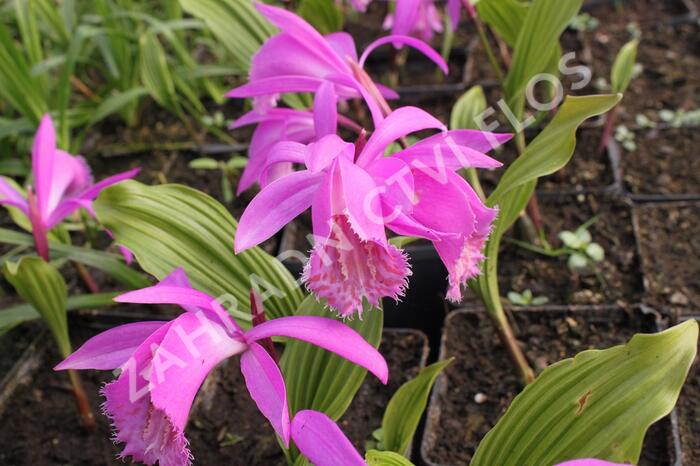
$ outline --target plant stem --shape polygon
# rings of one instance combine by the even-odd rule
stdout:
[[[85,391],[81,380],[77,371],[73,370],[69,370],[68,373],[71,383],[76,401],[77,408],[81,417],[82,423],[85,428],[91,432],[95,431],[97,427],[92,410],[89,404],[88,398]]]
[[[480,19],[478,15],[474,14],[472,17],[477,29],[478,35],[486,54],[491,67],[496,75],[498,82],[502,85],[504,81],[504,75],[497,60],[489,41],[486,33],[486,29],[483,23]],[[462,0],[467,4],[470,0]]]
[[[38,208],[37,199],[31,185],[27,190],[27,198],[30,221],[32,225],[32,233],[37,253],[44,261],[49,262],[50,259],[48,243],[46,227],[42,221]]]
[[[72,261],[74,267],[87,287],[91,294],[97,294],[101,292],[99,286],[84,266],[84,265],[76,261]]]
[[[601,154],[604,152],[608,144],[609,140],[612,135],[617,118],[618,112],[618,106],[614,106],[609,112],[606,118],[606,121],[598,149],[598,153]]]
[[[478,174],[475,168],[467,168],[465,171],[466,178],[483,203],[486,201],[486,196],[482,186],[478,177]]]
[[[499,318],[494,320],[499,337],[506,350],[516,366],[523,385],[527,385],[535,379],[534,371],[530,366],[515,336],[511,326],[504,312],[502,310],[499,314]]]

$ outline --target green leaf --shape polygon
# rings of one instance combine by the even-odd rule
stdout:
[[[264,41],[275,32],[275,28],[265,20],[255,9],[251,0],[180,0],[183,9],[192,15],[203,20],[214,35],[231,56],[233,66],[245,71],[249,68],[252,55],[257,51]]]
[[[518,33],[518,37],[514,47],[512,62],[504,83],[504,90],[507,102],[515,115],[521,117],[524,106],[524,96],[526,87],[532,78],[548,69],[553,60],[552,55],[559,46],[558,41],[560,35],[578,12],[583,0],[535,0],[528,9],[528,13]]]
[[[140,273],[132,269],[124,263],[120,256],[97,250],[69,245],[58,242],[50,241],[49,246],[52,258],[60,259],[65,258],[90,266],[103,271],[121,283],[131,288],[139,288],[150,286],[150,282]],[[7,229],[0,228],[0,242],[20,246],[33,246],[34,242],[31,235]]]
[[[605,256],[605,252],[603,248],[597,243],[590,243],[586,248],[586,254],[592,259],[596,262],[600,262],[604,260]]]
[[[514,161],[502,176],[495,190],[488,198],[488,204],[492,206],[498,204],[506,205],[504,195],[515,189],[541,177],[554,173],[566,165],[572,157],[576,144],[576,131],[582,122],[589,118],[606,112],[620,101],[621,95],[576,96],[567,96],[555,117],[550,123],[527,148],[525,152]]]
[[[413,463],[403,456],[394,452],[373,450],[368,450],[365,459],[366,459],[368,466],[414,466]]]
[[[471,88],[460,97],[453,108],[451,113],[450,126],[451,129],[479,129],[479,116],[483,114],[487,107],[486,97],[481,86],[475,86]]]
[[[149,92],[146,88],[138,86],[122,92],[116,92],[101,102],[92,115],[88,124],[94,124],[102,120],[110,115],[120,111],[127,106],[137,101],[142,97],[149,94]]]
[[[511,47],[515,46],[521,29],[530,7],[528,3],[517,0],[480,0],[476,5],[479,16],[485,22],[499,34],[506,42]]]
[[[308,343],[291,339],[286,345],[280,364],[287,387],[287,396],[291,415],[303,409],[312,409],[323,412],[336,421],[344,414],[365,378],[368,371],[336,355]],[[383,324],[383,311],[366,306],[362,317],[345,323],[362,335],[370,344],[377,348],[381,339]],[[297,315],[308,315],[330,317],[329,311],[310,294],[298,307]],[[292,449],[289,453],[295,458],[299,453]]]
[[[296,281],[280,262],[257,247],[237,255],[232,252],[237,223],[220,203],[200,191],[180,185],[147,186],[132,180],[117,184],[104,190],[94,205],[99,221],[112,232],[117,242],[132,251],[143,269],[161,280],[179,266],[185,269],[194,287],[214,297],[220,297],[227,294],[238,303],[238,309],[249,311],[249,289],[256,284],[265,298],[269,294],[265,307],[271,318],[290,314],[299,307],[304,295]]]
[[[188,167],[194,169],[216,170],[220,168],[219,162],[217,160],[210,158],[198,158],[189,162]]]
[[[584,351],[572,359],[567,359],[549,367],[515,399],[505,414],[480,444],[471,465],[476,466],[491,466],[550,465],[576,458],[596,458],[617,463],[636,464],[639,458],[645,433],[650,425],[665,416],[672,410],[696,353],[698,337],[698,323],[691,320],[658,334],[635,335],[628,344],[604,350]]]
[[[431,389],[437,377],[446,366],[451,363],[453,359],[443,360],[422,369],[416,377],[402,385],[392,397],[387,406],[382,423],[384,435],[383,442],[384,449],[405,455],[409,453],[412,440],[426,406]]]
[[[326,34],[341,31],[343,26],[343,15],[335,2],[324,0],[301,0],[297,10],[297,14],[309,22],[317,30],[322,34]]]
[[[66,304],[66,310],[70,311],[88,309],[93,309],[115,305],[113,298],[124,292],[109,292],[94,294],[77,295],[68,297]],[[38,311],[30,304],[23,304],[12,306],[0,311],[0,335],[9,328],[21,323],[37,319],[41,317]]]
[[[37,257],[26,256],[16,262],[6,262],[3,267],[4,276],[13,286],[19,295],[36,309],[47,324],[55,339],[63,357],[67,357],[71,352],[71,346],[68,333],[66,310],[67,300],[67,288],[64,280],[60,273],[50,264]]]
[[[633,40],[623,46],[620,50],[614,61],[611,74],[611,82],[612,92],[617,93],[624,93],[627,89],[631,81],[633,75],[639,41]]]
[[[180,109],[176,93],[173,77],[168,66],[165,53],[156,35],[153,31],[149,31],[140,37],[139,42],[139,53],[140,59],[139,64],[141,75],[141,79],[144,86],[155,100],[161,105],[174,113],[178,113]]]

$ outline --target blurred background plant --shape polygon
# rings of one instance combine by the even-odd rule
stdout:
[[[165,0],[161,1],[137,0],[9,0],[0,6],[0,174],[22,176],[28,173],[31,138],[42,115],[49,111],[56,122],[60,147],[73,153],[79,153],[87,135],[95,125],[107,119],[134,128],[142,125],[152,111],[154,103],[177,117],[194,143],[201,144],[208,133],[222,141],[234,142],[212,117],[209,109],[223,102],[224,91],[236,76],[246,75],[251,55],[274,30],[261,19],[250,3],[233,0]]]

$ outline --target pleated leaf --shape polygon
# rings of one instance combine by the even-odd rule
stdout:
[[[369,450],[366,454],[365,458],[368,466],[413,466],[413,463],[403,456],[397,453],[388,451]]]
[[[618,93],[624,93],[627,89],[631,81],[634,71],[639,40],[632,40],[624,45],[618,53],[613,64],[611,76],[611,87],[613,92]]]
[[[303,300],[303,293],[293,277],[278,260],[256,247],[235,256],[233,249],[237,223],[223,206],[208,195],[186,186],[175,185],[148,186],[129,180],[104,190],[94,205],[99,221],[112,232],[117,242],[132,251],[142,268],[160,280],[180,266],[186,271],[194,287],[215,297],[226,295],[236,300],[239,310],[249,311],[249,291],[252,286],[258,287],[266,299],[265,308],[271,318],[292,314]]]
[[[56,268],[39,257],[26,256],[16,262],[6,262],[3,267],[4,277],[12,284],[19,296],[32,305],[39,313],[51,331],[57,343],[62,356],[67,357],[71,351],[71,347],[68,332],[66,309],[67,303],[67,287],[63,278]]]
[[[290,340],[285,347],[280,363],[287,386],[287,394],[291,415],[302,409],[311,409],[323,412],[336,421],[344,414],[365,379],[367,370],[323,349],[301,341]],[[383,311],[365,306],[362,319],[346,320],[346,324],[358,332],[373,346],[378,347],[381,339],[383,324]],[[307,315],[332,317],[331,311],[310,295],[302,302],[296,315]],[[295,448],[289,452],[295,460],[299,454]]]
[[[694,319],[657,334],[635,335],[628,344],[607,349],[586,351],[549,367],[515,399],[503,417],[480,444],[471,465],[476,466],[494,466],[550,465],[576,458],[597,458],[617,463],[637,464],[646,432],[649,426],[669,413],[674,406],[697,350],[698,324]]]

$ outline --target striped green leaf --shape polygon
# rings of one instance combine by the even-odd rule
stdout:
[[[403,456],[394,452],[387,451],[369,450],[366,454],[365,458],[368,466],[413,466],[413,463]]]
[[[232,252],[237,223],[220,203],[200,191],[180,185],[147,186],[135,181],[126,181],[104,190],[94,205],[99,221],[112,232],[117,242],[131,250],[144,270],[161,279],[180,266],[185,269],[194,287],[215,297],[227,295],[238,303],[238,309],[249,310],[249,289],[254,285],[259,288],[264,297],[269,297],[264,306],[270,317],[289,315],[299,308],[303,294],[297,282],[279,261],[257,247],[237,255]]]
[[[586,351],[549,367],[515,399],[505,414],[480,444],[471,465],[476,466],[493,466],[550,465],[577,458],[598,458],[616,463],[637,464],[646,432],[649,426],[669,413],[674,406],[697,350],[698,326],[697,321],[691,320],[658,334],[635,335],[628,344],[604,350]]]

